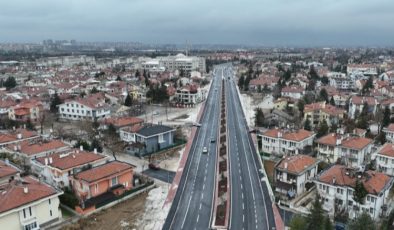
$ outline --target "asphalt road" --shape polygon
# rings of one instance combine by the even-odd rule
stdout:
[[[148,176],[162,181],[168,183],[172,183],[173,180],[175,176],[175,172],[170,171],[163,169],[153,170],[155,169],[146,169],[148,170],[144,170],[142,173]]]
[[[205,106],[200,122],[201,124],[197,131],[190,150],[189,154],[178,188],[168,215],[163,227],[163,229],[183,229],[190,230],[197,229],[206,230],[210,228],[213,204],[213,197],[215,185],[216,155],[216,143],[210,143],[211,137],[216,137],[219,130],[219,113],[220,99],[221,73],[218,72],[214,78]],[[203,147],[207,147],[209,152],[207,155],[202,153]]]
[[[249,131],[236,88],[231,68],[229,68],[225,71],[226,79],[225,83],[226,87],[227,122],[230,133],[229,142],[229,149],[231,184],[231,205],[229,229],[237,230],[272,229],[275,225],[274,215],[272,209],[272,205],[266,185],[260,181],[264,176],[261,172],[261,167],[259,163],[252,139],[250,135]]]

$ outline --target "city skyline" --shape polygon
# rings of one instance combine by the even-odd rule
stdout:
[[[286,0],[276,1],[257,1],[251,0],[239,2],[231,1],[216,1],[212,3],[205,0],[201,1],[189,1],[185,2],[174,0],[160,2],[155,0],[141,1],[128,1],[120,0],[113,2],[105,2],[93,0],[81,2],[77,1],[55,1],[43,0],[32,2],[21,0],[0,3],[0,28],[3,33],[0,42],[40,42],[45,39],[51,38],[55,40],[70,39],[75,39],[79,41],[106,41],[139,42],[155,44],[184,44],[186,40],[193,44],[234,44],[268,46],[393,46],[394,32],[386,27],[387,23],[394,20],[394,15],[390,11],[394,6],[394,2],[386,0],[370,1],[356,1],[300,0],[296,2]]]

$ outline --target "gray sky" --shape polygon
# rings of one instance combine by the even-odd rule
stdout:
[[[75,39],[79,41],[136,41],[146,43],[179,43],[184,44],[187,39],[191,43],[230,44],[286,45],[394,45],[394,0],[240,0],[236,1],[232,0],[11,0],[0,0],[0,42],[37,42],[47,38],[58,39]]]

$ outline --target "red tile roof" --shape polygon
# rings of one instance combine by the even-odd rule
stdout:
[[[390,157],[394,157],[394,144],[390,143],[385,143],[379,151],[378,154]]]
[[[18,144],[12,144],[7,146],[8,149],[14,150],[14,147],[20,145],[20,152],[29,156],[35,155],[44,152],[51,151],[55,151],[61,148],[69,147],[65,143],[59,140],[52,140],[45,142],[41,142],[29,143],[29,141],[24,141]]]
[[[278,138],[280,134],[282,134],[282,138],[287,140],[296,141],[301,141],[314,135],[314,133],[303,129],[301,129],[294,131],[289,131],[275,128],[273,129],[267,130],[267,131],[263,133],[263,135],[274,138]]]
[[[138,124],[143,123],[144,121],[143,119],[136,117],[122,117],[118,118],[108,118],[104,120],[103,119],[103,123],[108,124],[112,124],[116,127],[121,127]]]
[[[393,123],[389,125],[385,130],[389,131],[390,132],[394,132],[394,123]]]
[[[85,171],[79,172],[80,173],[74,175],[74,178],[82,180],[89,182],[92,182],[106,178],[108,178],[114,175],[122,172],[131,171],[134,167],[133,165],[123,162],[117,161],[113,161],[108,163],[107,163]]]
[[[88,164],[99,160],[103,160],[107,157],[106,156],[85,151],[83,151],[75,150],[70,152],[64,153],[59,153],[51,154],[50,156],[42,157],[37,158],[36,160],[42,164],[45,164],[45,158],[46,158],[52,157],[52,161],[51,165],[48,161],[48,165],[63,170],[70,169],[79,166]]]
[[[316,142],[320,144],[333,146],[337,144],[337,140],[341,140],[340,145],[346,148],[361,150],[363,149],[373,142],[373,140],[368,138],[360,137],[350,137],[342,138],[342,136],[338,134],[334,133],[330,133],[318,139]]]
[[[312,157],[305,155],[303,155],[299,154],[301,155],[296,155],[284,158],[280,162],[277,166],[278,169],[285,170],[291,173],[298,174],[302,173],[304,170],[312,166],[317,164],[318,160]],[[287,163],[287,169],[285,166]]]
[[[346,186],[354,188],[356,183],[357,177],[356,173],[350,169],[347,169],[346,166],[340,165],[335,165],[330,168],[321,174],[318,181],[333,185]],[[391,182],[391,178],[385,174],[374,171],[368,171],[363,173],[360,179],[367,191],[371,194],[376,194],[380,193],[384,189],[386,185]]]
[[[31,177],[23,177],[23,182],[15,181],[15,180],[8,184],[0,186],[0,213],[2,213],[19,207],[50,196],[55,195],[58,191],[46,184],[42,183],[35,179]],[[27,193],[24,192],[24,188],[28,189]]]
[[[26,129],[16,129],[18,130],[14,130],[10,131],[7,133],[0,134],[0,144],[4,144],[10,142],[17,141],[18,139],[18,134],[21,134],[21,139],[25,139],[30,138],[35,136],[38,137],[38,134],[34,131],[30,131]]]
[[[5,162],[0,160],[0,178],[8,176],[17,174],[19,171],[15,168],[11,166],[6,164]]]

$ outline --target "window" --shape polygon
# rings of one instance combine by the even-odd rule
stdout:
[[[161,134],[159,136],[159,141],[157,142],[161,143],[164,142],[164,136],[165,135]]]
[[[50,210],[50,216],[52,216],[52,210]]]
[[[37,228],[37,224],[38,223],[35,222],[25,225],[23,229],[26,230],[38,229]]]
[[[23,215],[25,219],[26,217],[26,212],[24,208],[23,210]]]
[[[117,177],[115,177],[111,179],[111,185],[113,186],[118,184]]]
[[[29,213],[31,217],[32,215],[32,211],[30,206],[29,208]]]
[[[51,199],[47,200],[49,201],[49,205],[51,205]]]

